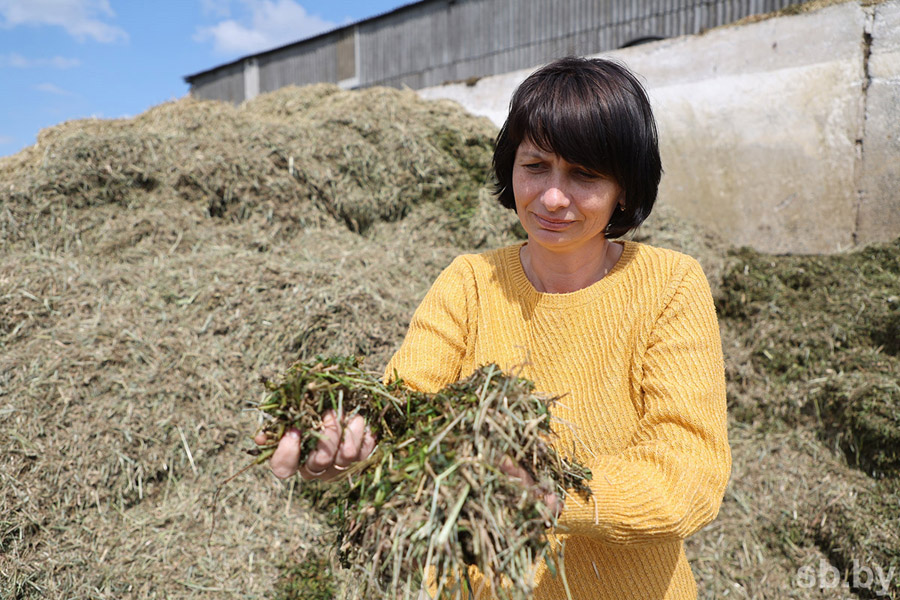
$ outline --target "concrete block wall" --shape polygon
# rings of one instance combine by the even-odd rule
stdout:
[[[900,2],[889,2],[875,6],[871,27],[870,54],[866,63],[867,90],[864,95],[865,118],[859,175],[860,202],[857,223],[858,241],[894,239],[900,234]]]
[[[665,173],[660,191],[660,203],[666,203],[715,230],[736,245],[748,245],[764,251],[791,253],[835,252],[868,243],[893,239],[900,235],[900,0],[877,3],[846,2],[803,14],[776,17],[603,54],[622,61],[645,79],[658,120]],[[505,117],[511,92],[529,74],[530,70],[483,78],[474,85],[454,84],[420,90],[421,96],[451,98],[500,125]]]

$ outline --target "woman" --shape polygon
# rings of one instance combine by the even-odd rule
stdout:
[[[592,498],[584,502],[578,495],[547,499],[562,509],[555,534],[565,543],[565,569],[572,598],[695,599],[696,586],[685,556],[683,540],[716,517],[731,467],[726,429],[724,372],[717,322],[708,284],[697,262],[681,254],[628,241],[611,241],[641,224],[653,207],[661,174],[656,129],[646,93],[632,74],[620,64],[599,59],[565,58],[536,71],[515,91],[507,120],[498,137],[493,161],[500,203],[516,212],[528,236],[524,244],[457,258],[438,278],[414,315],[405,342],[386,368],[413,388],[433,392],[491,362],[535,381],[538,390],[565,396],[556,409],[557,450],[586,464],[593,472]],[[370,452],[375,443],[359,417],[343,425],[327,414],[326,435],[316,452],[298,469],[303,478],[330,478]],[[271,465],[280,477],[298,471],[296,437],[282,441]],[[535,599],[567,598],[562,582],[537,565]],[[531,485],[527,472],[511,462],[503,470]]]

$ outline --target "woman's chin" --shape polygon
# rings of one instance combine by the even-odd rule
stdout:
[[[541,230],[528,232],[528,242],[548,248],[562,248],[568,245],[568,240],[567,236],[560,232]]]
[[[562,252],[570,250],[575,250],[596,244],[602,244],[605,238],[602,234],[598,234],[588,239],[582,239],[577,235],[572,235],[572,231],[553,231],[542,229],[535,229],[527,231],[528,237],[528,242],[532,243],[553,251]]]

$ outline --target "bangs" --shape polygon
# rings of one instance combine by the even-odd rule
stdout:
[[[615,153],[610,142],[609,129],[602,118],[607,111],[600,109],[601,97],[576,81],[569,80],[567,85],[558,85],[562,82],[545,82],[527,98],[509,118],[509,135],[516,145],[527,139],[545,152],[557,154],[569,163],[577,164],[592,171],[619,179],[614,159]]]

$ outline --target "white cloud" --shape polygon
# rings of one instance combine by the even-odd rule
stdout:
[[[66,69],[80,66],[81,62],[79,59],[56,56],[49,58],[29,58],[16,53],[0,54],[0,67],[27,68],[40,68],[47,67],[59,69]]]
[[[309,14],[304,7],[291,0],[243,0],[243,4],[248,11],[249,23],[247,18],[241,20],[229,19],[212,26],[198,28],[194,36],[195,40],[201,42],[212,40],[215,52],[222,54],[245,54],[258,52],[302,39],[335,28],[337,24]]]
[[[107,0],[0,0],[0,27],[10,28],[22,25],[52,25],[62,27],[77,40],[82,41],[89,38],[99,42],[107,43],[128,40],[128,34],[122,29],[103,21],[115,16]]]
[[[2,145],[11,144],[15,142],[14,138],[10,136],[0,135],[0,145]]]
[[[34,86],[34,89],[43,92],[61,96],[75,96],[74,93],[63,89],[51,83],[42,83]]]

